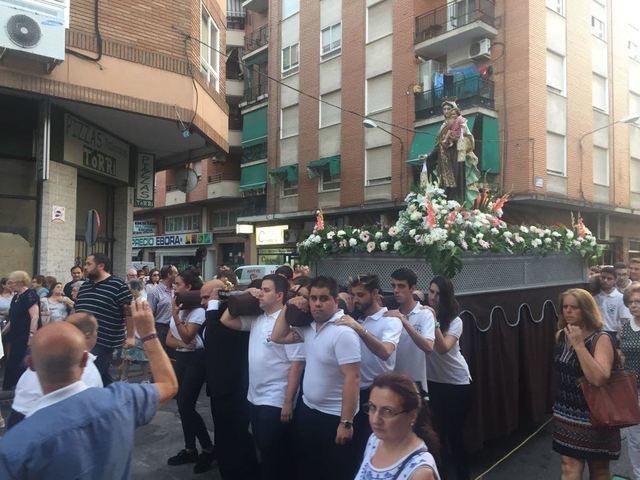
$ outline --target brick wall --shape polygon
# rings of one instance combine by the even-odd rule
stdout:
[[[268,88],[268,122],[267,149],[268,169],[276,167],[278,157],[279,159],[280,131],[280,85],[273,81],[269,81]],[[270,78],[281,79],[280,27],[281,5],[280,0],[270,0],[269,4],[268,19],[269,27],[268,72]],[[268,181],[266,192],[267,212],[275,212],[276,210],[279,193],[279,187],[271,185]]]

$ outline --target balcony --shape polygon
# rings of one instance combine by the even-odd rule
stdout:
[[[245,36],[245,57],[251,53],[267,45],[268,43],[268,25],[263,25],[256,30]]]
[[[268,0],[247,0],[242,3],[242,7],[248,10],[254,11],[258,13],[266,12],[268,8],[268,4],[269,4]]]
[[[239,183],[240,185],[239,179],[229,174],[219,173],[208,177],[207,194],[207,199],[232,198],[240,198]]]
[[[482,107],[494,109],[494,83],[489,80],[485,80],[478,76],[463,79],[452,83],[452,85],[447,87],[440,87],[420,93],[415,94],[415,121],[427,119],[436,116],[441,116],[441,104],[444,98],[449,97],[457,97],[457,104],[462,111],[474,107]]]
[[[417,17],[415,21],[415,50],[417,54],[426,58],[437,58],[447,54],[447,52],[483,38],[493,38],[498,34],[495,25],[495,0],[463,0],[449,3]]]

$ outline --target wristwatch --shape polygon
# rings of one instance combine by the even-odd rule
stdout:
[[[348,420],[342,420],[341,419],[340,424],[344,426],[344,428],[348,430],[352,429],[353,425],[353,422]]]

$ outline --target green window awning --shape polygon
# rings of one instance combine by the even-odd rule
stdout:
[[[438,123],[416,128],[416,132],[409,152],[407,163],[414,166],[421,166],[423,162],[419,157],[421,155],[429,155],[435,146],[436,139],[442,124],[440,121]],[[475,114],[467,117],[467,124],[470,131],[473,132],[474,127],[477,115]]]
[[[242,166],[241,171],[240,185],[239,188],[242,191],[264,188],[266,186],[267,176],[267,162],[263,163],[247,166]]]
[[[500,172],[500,160],[499,156],[500,146],[498,135],[498,123],[496,118],[485,116],[483,116],[482,123],[482,136],[480,148],[480,166],[482,171],[488,171],[492,174],[496,174]]]
[[[268,120],[267,118],[268,110],[267,106],[247,113],[243,115],[242,147],[245,148],[267,142]]]
[[[293,165],[288,165],[275,168],[269,171],[269,175],[274,183],[275,182],[282,181],[286,179],[289,183],[297,183],[298,179],[298,165],[297,164]]]
[[[312,161],[307,164],[307,172],[309,177],[312,178],[319,176],[324,168],[328,168],[331,176],[339,176],[341,169],[341,155],[334,155],[336,156],[325,157]]]

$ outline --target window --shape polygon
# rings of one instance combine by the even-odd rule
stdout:
[[[367,114],[371,114],[392,108],[392,75],[390,71],[388,73],[371,78],[367,80],[366,105],[366,110]]]
[[[320,128],[341,123],[341,110],[335,107],[341,107],[341,89],[333,92],[328,93],[321,96],[320,109]],[[328,102],[330,105],[322,102]]]
[[[546,150],[547,162],[547,172],[555,174],[565,176],[566,152],[565,136],[550,132],[547,132],[547,146]]]
[[[299,125],[298,117],[299,111],[299,105],[296,104],[292,106],[281,109],[281,139],[298,135]]]
[[[393,13],[391,0],[384,0],[367,8],[367,12],[366,39],[368,43],[391,34],[393,30],[392,17]]]
[[[206,76],[207,82],[211,83],[213,79],[215,90],[219,90],[219,36],[219,30],[212,18],[201,2],[201,24],[200,39],[202,43],[200,45],[200,54],[201,70]]]
[[[215,210],[212,215],[212,228],[233,227],[236,225],[238,216],[240,215],[240,210]]]
[[[299,0],[282,0],[282,20],[298,12],[299,10]]]
[[[297,179],[293,182],[290,181],[285,177],[282,182],[282,196],[284,197],[288,196],[297,195],[298,193],[298,179]]]
[[[341,49],[341,22],[326,28],[321,31],[321,55],[324,57],[333,54],[338,53]]]
[[[607,186],[609,185],[609,173],[608,150],[594,145],[592,154],[593,158],[593,182],[598,185]]]
[[[391,180],[391,156],[392,150],[390,144],[385,146],[379,147],[366,150],[366,159],[365,163],[366,173],[366,185],[369,186],[380,184],[389,183]]]
[[[557,93],[563,94],[565,90],[565,57],[549,50],[547,50],[546,69],[546,83],[549,88]]]
[[[299,64],[299,43],[293,44],[282,49],[282,73],[293,73],[297,68]]]
[[[325,167],[322,171],[321,191],[327,191],[340,189],[340,174],[335,175],[331,175],[330,169]]]
[[[592,34],[601,39],[606,41],[606,6],[597,0],[592,0],[592,13],[591,22]]]
[[[564,0],[546,0],[546,4],[547,8],[551,9],[559,14],[564,16]]]
[[[592,101],[593,107],[605,112],[609,111],[608,110],[608,99],[607,80],[606,78],[594,73],[592,77]]]
[[[640,193],[640,158],[631,157],[630,162],[630,183],[631,191],[635,193]]]
[[[640,115],[640,95],[635,93],[629,92],[629,116],[633,116]]]
[[[192,215],[168,216],[164,218],[164,229],[165,233],[194,232],[200,231],[200,214],[190,214]]]

